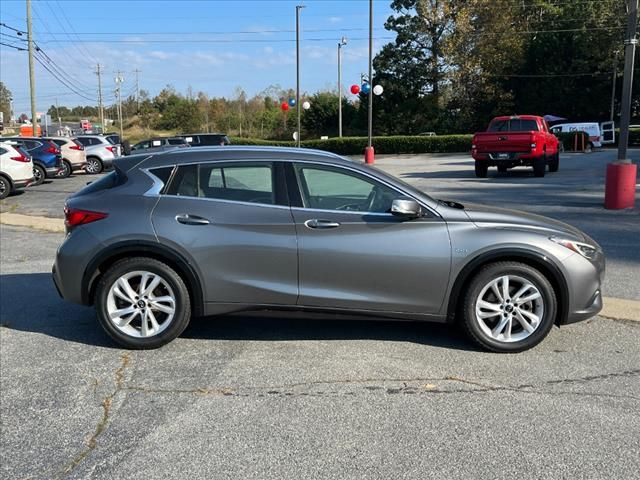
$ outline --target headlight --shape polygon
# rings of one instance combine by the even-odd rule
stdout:
[[[550,237],[550,240],[563,246],[577,253],[590,260],[594,259],[598,249],[594,246],[580,242],[575,241],[556,237]]]

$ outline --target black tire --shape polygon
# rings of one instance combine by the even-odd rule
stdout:
[[[37,164],[34,164],[33,168],[34,178],[34,183],[31,185],[38,186],[36,185],[41,185],[44,181],[46,177],[46,170],[41,166]]]
[[[95,303],[98,319],[102,327],[111,338],[124,347],[131,349],[155,349],[168,343],[180,335],[188,325],[191,315],[190,295],[188,289],[183,280],[177,272],[163,262],[148,257],[133,257],[118,261],[101,277],[96,288]],[[119,278],[128,273],[143,270],[159,276],[169,285],[174,294],[175,306],[175,313],[168,326],[158,334],[144,338],[137,337],[124,333],[115,326],[110,319],[108,312],[108,297],[110,289]]]
[[[464,298],[462,323],[466,332],[472,340],[485,349],[500,353],[516,353],[532,348],[543,340],[554,325],[557,311],[557,300],[554,289],[547,278],[538,270],[526,264],[515,262],[497,262],[483,267],[471,280]],[[507,275],[512,275],[524,279],[536,287],[541,295],[541,302],[544,308],[541,320],[537,327],[528,337],[518,341],[508,342],[496,340],[486,333],[480,325],[480,321],[476,317],[476,302],[485,287],[493,280]],[[514,284],[510,292],[511,296],[518,287]],[[513,320],[513,324],[523,330],[519,323]],[[498,319],[502,318],[498,314]]]
[[[498,172],[501,173],[506,173],[508,171],[508,167],[505,165],[498,165]]]
[[[549,162],[549,171],[552,172],[557,172],[559,169],[559,153],[557,152],[556,154],[552,156],[550,161]]]
[[[67,178],[71,175],[72,171],[72,167],[70,163],[66,160],[62,160],[62,170],[57,174],[57,178]]]
[[[475,176],[478,178],[486,178],[487,176],[488,170],[488,166],[486,162],[475,160]]]
[[[101,173],[104,169],[103,163],[99,158],[95,157],[87,157],[87,163],[85,167],[85,172],[89,174],[97,174]]]
[[[542,156],[538,158],[533,161],[533,168],[534,176],[537,177],[543,177],[545,176],[546,164],[547,162],[546,155],[542,155]]]
[[[8,197],[11,192],[12,188],[12,186],[10,180],[3,175],[0,175],[0,200],[5,198]]]

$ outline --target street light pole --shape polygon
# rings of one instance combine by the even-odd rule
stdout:
[[[300,89],[300,32],[299,17],[300,11],[304,6],[297,5],[296,8],[296,101],[297,123],[297,127],[296,146],[300,148],[301,130],[301,124]]]
[[[372,144],[373,111],[373,95],[372,91],[369,91],[368,96],[368,145],[365,150],[365,163],[370,164],[374,164],[374,150]],[[369,85],[371,85],[373,81],[372,72],[373,48],[373,0],[369,0],[369,42],[368,65],[368,73]]]
[[[340,42],[337,44],[338,66],[338,108],[339,124],[338,129],[339,137],[342,138],[342,94],[341,71],[341,51],[342,47],[346,45],[347,41],[346,37],[342,37]]]

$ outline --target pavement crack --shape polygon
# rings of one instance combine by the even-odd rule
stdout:
[[[121,354],[121,362],[114,374],[114,389],[107,395],[103,399],[101,403],[102,410],[102,415],[97,424],[93,433],[86,442],[86,447],[79,452],[67,463],[59,474],[59,478],[67,476],[87,458],[98,445],[98,439],[105,431],[111,419],[113,400],[118,393],[123,390],[123,385],[125,376],[125,372],[131,360],[129,352]]]

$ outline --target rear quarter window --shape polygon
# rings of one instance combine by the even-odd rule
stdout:
[[[74,197],[86,195],[113,188],[126,182],[126,177],[123,173],[116,169],[105,175],[98,180],[94,181],[87,185],[74,195]]]

